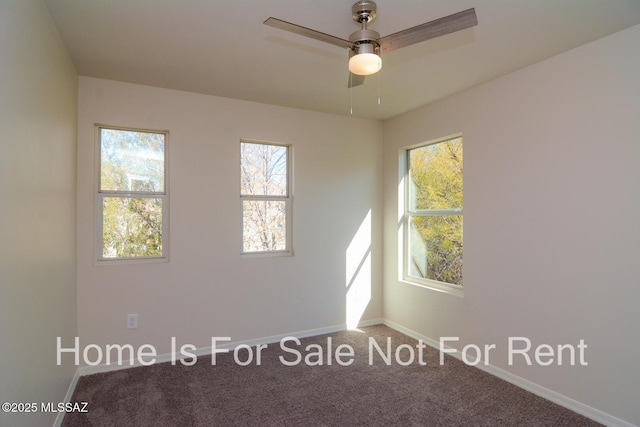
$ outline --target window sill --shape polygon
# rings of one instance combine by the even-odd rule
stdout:
[[[403,283],[428,289],[434,291],[451,295],[456,297],[463,298],[464,296],[464,291],[462,287],[451,285],[433,280],[413,278],[414,277],[405,277],[400,280],[401,283]]]
[[[293,257],[293,251],[266,251],[264,252],[251,252],[241,253],[240,256],[242,258],[253,258],[276,257]]]
[[[94,265],[98,266],[119,265],[144,264],[168,263],[169,261],[168,255],[163,257],[156,257],[134,258],[110,258],[98,259],[94,261]]]

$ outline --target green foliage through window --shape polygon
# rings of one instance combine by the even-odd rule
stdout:
[[[463,262],[463,171],[462,138],[457,138],[412,149],[407,151],[408,173],[408,192],[406,213],[408,232],[408,276],[432,280],[460,286],[463,284],[462,270]]]
[[[166,133],[160,133],[118,129],[100,128],[100,176],[99,195],[102,209],[101,236],[102,245],[100,257],[104,259],[163,257],[163,214],[166,210],[165,173],[165,165]]]

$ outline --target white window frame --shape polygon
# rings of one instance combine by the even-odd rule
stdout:
[[[95,252],[95,265],[141,263],[169,262],[169,130],[149,129],[95,124],[95,153],[96,169],[95,190],[95,203],[94,207],[96,220],[94,244]],[[102,161],[101,156],[102,148],[101,129],[162,134],[164,135],[164,191],[160,192],[101,190],[101,175]],[[150,197],[162,199],[162,256],[114,257],[104,258],[103,253],[103,202],[106,197],[119,197],[123,198]]]
[[[402,225],[402,240],[400,257],[402,266],[401,271],[401,280],[407,283],[424,287],[456,296],[461,297],[465,296],[463,286],[445,282],[413,276],[409,274],[411,260],[409,255],[410,227],[412,217],[421,216],[463,215],[463,208],[439,209],[435,210],[423,209],[410,210],[410,187],[411,183],[409,154],[411,150],[448,141],[453,139],[462,138],[462,134],[456,134],[449,136],[413,145],[400,150],[400,159],[399,166],[404,184],[402,187],[403,194],[400,200],[403,204]]]
[[[286,160],[287,165],[286,170],[287,175],[286,184],[287,188],[286,195],[282,196],[268,195],[246,195],[242,193],[241,182],[239,186],[240,200],[240,219],[241,223],[240,232],[240,255],[244,258],[271,256],[293,256],[293,238],[292,234],[293,226],[292,216],[293,194],[293,149],[292,145],[281,143],[247,139],[241,139],[239,146],[239,166],[242,167],[242,144],[256,144],[283,147],[287,149]],[[284,250],[254,251],[244,251],[244,218],[243,205],[246,200],[259,201],[281,201],[285,202],[285,230],[286,234]],[[241,178],[241,172],[237,175]]]

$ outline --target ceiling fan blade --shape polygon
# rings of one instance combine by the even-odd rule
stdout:
[[[347,40],[324,33],[275,18],[271,17],[264,21],[264,24],[280,29],[308,37],[344,48],[352,48],[355,44]]]
[[[472,27],[478,24],[475,9],[473,8],[460,12],[438,19],[404,30],[382,37],[378,41],[383,52],[387,52],[417,43]]]
[[[364,83],[365,77],[364,75],[359,75],[351,73],[350,72],[348,83],[348,88],[349,88],[361,85]]]

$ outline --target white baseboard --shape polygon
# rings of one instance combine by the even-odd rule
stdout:
[[[384,319],[382,318],[375,318],[370,320],[360,321],[358,324],[358,328],[377,325],[384,324]]]
[[[340,324],[326,327],[299,331],[247,340],[223,342],[217,344],[216,347],[221,350],[231,350],[240,345],[253,347],[259,345],[270,344],[280,342],[283,338],[290,337],[302,338],[319,335],[327,334],[346,330],[346,324]],[[125,363],[119,364],[101,364],[93,366],[81,366],[78,370],[80,376],[84,376],[99,373],[108,372],[132,368],[134,367],[145,366],[134,359],[134,364]],[[155,356],[155,364],[170,362],[176,362],[181,359],[180,355],[174,355],[170,353],[166,353]],[[196,357],[207,356],[211,355],[212,348],[208,346],[191,351]],[[381,318],[370,322],[375,322],[370,324],[378,324],[382,323]],[[369,322],[362,322],[368,324],[369,326]]]
[[[259,345],[270,344],[280,342],[283,338],[290,337],[302,338],[332,333],[347,330],[346,324],[340,324],[327,327],[305,330],[241,341],[220,343],[217,347],[222,350],[231,350],[240,345],[253,347]],[[118,364],[101,364],[93,366],[83,366],[79,367],[79,375],[82,376],[131,368],[133,367],[146,366],[135,360],[133,364],[126,363]],[[175,356],[170,353],[156,355],[154,364],[163,363],[180,360],[179,356]],[[366,320],[359,323],[357,327],[365,327],[384,323],[384,319],[378,317],[374,319]],[[191,352],[197,357],[206,356],[211,355],[211,346],[199,348]]]
[[[63,402],[66,403],[70,403],[72,399],[74,392],[80,376],[80,369],[76,369],[75,373],[69,386]],[[60,427],[62,424],[65,415],[64,411],[58,413],[54,422],[53,427]]]
[[[639,427],[635,425],[604,412],[537,384],[495,366],[482,363],[474,364],[478,361],[468,361],[476,367],[488,373],[506,381],[543,398],[609,427]],[[420,340],[426,344],[440,351],[440,341],[427,337],[388,319],[384,319],[383,323],[391,328],[415,339]],[[460,352],[450,354],[460,360],[461,360]]]

